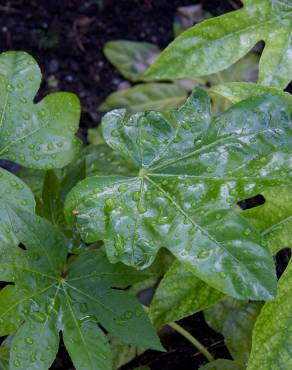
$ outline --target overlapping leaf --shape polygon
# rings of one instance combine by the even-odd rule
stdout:
[[[66,261],[68,242],[61,232],[46,221],[26,211],[10,208],[9,214],[14,232],[26,249],[21,251],[23,260],[10,260],[14,270],[14,285],[8,285],[0,291],[0,335],[14,334],[11,345],[9,369],[13,370],[18,368],[29,369],[48,369],[56,356],[59,344],[59,331],[62,330],[65,345],[77,369],[111,369],[111,357],[110,348],[105,335],[99,324],[116,337],[127,343],[159,349],[161,346],[143,310],[134,297],[121,290],[111,288],[123,288],[144,277],[139,273],[122,265],[111,265],[102,251],[93,249],[72,260]]]
[[[23,52],[7,52],[0,54],[0,158],[11,160],[28,167],[49,169],[55,167],[62,167],[71,161],[79,149],[79,141],[74,135],[78,128],[80,112],[80,105],[77,97],[69,93],[57,93],[49,95],[35,105],[33,101],[41,83],[41,72],[35,60],[29,55]]]
[[[255,322],[262,306],[262,302],[254,302],[238,301],[228,297],[224,298],[224,299],[207,309],[204,313],[205,318],[209,326],[224,336],[225,343],[233,357],[236,361],[244,366],[247,364],[251,348],[252,334]]]
[[[265,203],[263,205],[243,211],[243,215],[248,219],[265,238],[267,241],[271,251],[274,254],[283,248],[292,248],[292,236],[291,232],[292,228],[292,186],[287,187],[283,186],[265,190],[261,193],[265,199]]]
[[[150,83],[146,84],[140,84],[130,88],[115,92],[108,97],[100,106],[101,111],[106,111],[118,108],[127,108],[130,112],[135,112],[152,109],[153,110],[162,110],[176,108],[180,106],[187,98],[187,90],[172,83]]]
[[[105,116],[103,123],[104,136],[107,143],[135,165],[137,169],[135,177],[115,176],[94,176],[79,183],[69,194],[66,201],[66,210],[68,221],[75,224],[85,241],[90,242],[100,239],[104,240],[108,255],[112,261],[120,261],[143,268],[151,264],[159,248],[166,247],[198,277],[210,285],[236,298],[268,299],[274,294],[275,282],[272,261],[260,235],[247,223],[237,211],[235,205],[237,201],[256,194],[266,187],[290,182],[292,138],[291,119],[291,98],[271,94],[250,99],[239,103],[216,119],[211,120],[209,102],[205,93],[198,89],[180,110],[172,112],[149,112],[131,115],[122,110],[114,111]]]
[[[139,81],[142,77],[143,73],[149,65],[151,65],[159,53],[159,48],[154,44],[143,42],[138,42],[123,40],[116,40],[114,41],[107,42],[103,50],[105,55],[110,62],[114,65],[123,76],[132,81]]]
[[[244,369],[241,365],[234,361],[225,359],[218,359],[205,365],[199,368],[199,370],[244,370]]]
[[[222,293],[212,288],[198,278],[182,264],[177,261],[175,261],[162,279],[156,291],[153,299],[151,303],[149,314],[152,321],[155,325],[160,326],[164,325],[170,322],[179,320],[202,310],[213,304],[223,297]]]
[[[243,0],[243,8],[216,18],[209,19],[185,31],[170,44],[160,55],[154,64],[146,71],[146,77],[153,79],[167,79],[192,78],[207,75],[225,69],[241,58],[260,41],[265,41],[265,48],[260,60],[259,83],[269,86],[275,86],[281,88],[285,88],[292,78],[291,56],[292,50],[292,38],[291,34],[292,24],[292,0]]]
[[[288,369],[292,367],[291,345],[292,335],[292,319],[291,308],[292,286],[292,264],[289,263],[288,268],[282,276],[278,285],[278,293],[276,299],[265,304],[256,323],[253,335],[252,348],[250,359],[247,368],[248,370],[269,369],[277,370]]]

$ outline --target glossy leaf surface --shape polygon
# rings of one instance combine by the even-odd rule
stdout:
[[[132,112],[137,112],[147,110],[162,110],[176,108],[180,106],[187,99],[187,91],[183,88],[174,84],[168,83],[149,83],[145,84],[138,84],[133,87],[115,92],[108,97],[99,108],[103,111],[119,108],[125,108]]]
[[[140,80],[144,72],[153,62],[160,52],[158,47],[154,44],[149,43],[145,42],[136,42],[124,40],[114,40],[106,43],[103,51],[106,57],[117,69],[122,75],[131,81],[136,81]]]
[[[134,297],[121,290],[113,289],[126,287],[134,282],[140,281],[144,275],[121,264],[111,265],[101,250],[91,250],[82,254],[71,261],[66,261],[68,241],[59,230],[48,222],[30,213],[16,209],[9,209],[9,215],[13,223],[12,227],[18,239],[26,249],[20,249],[22,256],[21,263],[17,260],[10,260],[14,270],[14,285],[8,285],[0,291],[0,335],[15,333],[12,340],[10,355],[10,369],[48,369],[56,356],[59,343],[59,331],[62,330],[65,344],[77,369],[111,369],[111,356],[110,349],[106,336],[98,326],[99,322],[106,330],[127,343],[161,350],[161,346],[150,323],[143,310]]]
[[[0,158],[11,160],[28,167],[47,169],[55,167],[62,167],[71,161],[79,150],[79,140],[74,136],[78,128],[80,113],[80,106],[78,98],[73,94],[61,92],[46,96],[43,100],[36,104],[33,101],[41,83],[41,72],[35,60],[29,55],[23,52],[8,52],[0,54]]]
[[[262,306],[261,302],[254,302],[238,301],[228,297],[227,297],[204,311],[204,315],[207,323],[216,331],[221,333],[224,337],[225,343],[234,360],[243,365],[246,365],[249,358],[251,348],[252,334],[255,322]]]
[[[233,103],[236,103],[246,99],[252,96],[257,96],[266,94],[271,93],[275,95],[283,96],[285,98],[289,99],[290,94],[283,91],[277,88],[273,87],[268,87],[257,84],[245,82],[229,82],[231,83],[226,83],[218,85],[213,86],[210,90],[211,92],[222,96],[229,100]]]
[[[150,310],[149,314],[152,321],[158,327],[173,321],[177,321],[187,316],[189,316],[206,308],[221,299],[223,295],[218,291],[212,288],[202,281],[198,279],[195,275],[179,262],[175,261],[162,279],[156,291],[150,306]]]
[[[265,304],[256,323],[253,335],[252,348],[250,359],[247,368],[248,370],[269,369],[277,370],[288,369],[292,367],[291,345],[292,335],[292,323],[291,308],[292,286],[292,266],[290,262],[288,267],[280,279],[278,286],[278,293],[276,299]]]
[[[172,79],[193,78],[197,76],[202,76],[217,72],[226,68],[241,58],[253,48],[258,41],[265,41],[265,48],[260,60],[259,83],[268,86],[275,86],[284,89],[292,78],[291,56],[292,48],[291,26],[292,22],[292,2],[281,0],[243,0],[244,6],[238,10],[215,18],[209,19],[185,31],[170,44],[160,55],[156,61],[146,72],[145,77],[152,79]]]
[[[211,119],[208,98],[204,92],[198,90],[179,111],[158,113],[150,112],[131,115],[122,110],[109,113],[103,120],[103,131],[106,142],[136,166],[136,177],[116,176],[98,176],[89,178],[79,183],[69,194],[66,201],[66,212],[68,221],[75,224],[85,241],[104,240],[108,255],[112,261],[118,261],[144,268],[151,264],[159,248],[166,247],[200,279],[215,288],[236,298],[269,299],[274,294],[275,284],[272,260],[259,235],[240,215],[235,206],[238,201],[256,194],[266,187],[290,182],[290,153],[292,145],[291,114],[291,97],[281,97],[270,94],[243,101],[215,119]]]

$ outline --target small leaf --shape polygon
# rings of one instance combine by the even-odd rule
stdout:
[[[0,347],[0,369],[3,370],[9,370],[9,347],[7,345],[3,344]]]
[[[253,337],[251,353],[247,368],[248,370],[269,369],[277,370],[284,369],[288,369],[292,368],[291,346],[292,334],[291,306],[292,288],[292,264],[290,262],[286,270],[280,279],[278,286],[278,293],[276,299],[265,304],[256,322]]]
[[[185,31],[170,44],[160,55],[153,65],[146,71],[145,78],[154,79],[182,79],[208,75],[225,69],[248,53],[259,41],[265,41],[265,47],[260,62],[259,83],[268,86],[274,86],[284,89],[290,81],[292,76],[292,69],[290,61],[290,56],[292,51],[291,24],[291,4],[280,0],[260,0],[254,1],[244,0],[244,7],[236,11],[228,13],[216,18],[209,19]]]
[[[33,101],[41,83],[41,72],[35,60],[25,52],[8,52],[0,54],[0,158],[11,160],[24,166],[42,169],[50,169],[54,167],[62,167],[71,161],[79,150],[80,145],[79,140],[74,136],[78,128],[80,113],[80,106],[78,98],[74,94],[59,92],[47,96],[36,105]]]
[[[178,107],[187,99],[187,91],[183,88],[174,84],[168,83],[148,83],[146,84],[140,84],[130,88],[115,92],[106,99],[99,108],[103,111],[119,108],[125,108],[131,112],[135,112],[147,110],[164,110]]]
[[[260,312],[262,305],[260,302],[252,302],[238,301],[228,297],[227,297],[204,311],[204,314],[207,324],[216,331],[221,333],[224,337],[226,346],[234,359],[239,363],[245,366],[248,360],[251,348],[252,333],[256,319]]]
[[[242,367],[234,361],[225,359],[218,359],[205,365],[199,368],[199,370],[244,370],[244,368]]]
[[[91,128],[89,129],[87,135],[87,137],[89,144],[94,145],[104,144],[104,140],[102,134],[101,125],[97,126],[99,127]]]
[[[85,242],[103,240],[111,262],[121,261],[144,269],[152,263],[159,248],[166,247],[189,269],[199,278],[214,288],[239,299],[270,299],[275,291],[275,278],[273,262],[262,237],[255,230],[239,213],[235,206],[238,201],[257,194],[267,187],[290,183],[291,170],[290,151],[292,147],[291,124],[291,97],[281,97],[272,94],[260,96],[243,101],[213,120],[210,115],[210,104],[205,93],[198,89],[178,111],[147,112],[130,115],[125,110],[117,110],[105,115],[103,122],[103,133],[108,144],[136,167],[136,176],[94,176],[81,181],[68,195],[65,206],[67,221],[75,225]],[[78,214],[72,214],[73,210],[78,210]]]
[[[137,42],[122,40],[114,40],[106,43],[103,51],[106,57],[118,70],[124,77],[132,81],[136,81],[140,80],[145,70],[152,64],[155,59],[159,54],[159,48],[155,45],[150,43],[142,42]]]
[[[206,308],[222,298],[223,295],[200,280],[190,271],[183,265],[177,261],[175,261],[162,279],[156,291],[150,307],[150,317],[156,326],[161,326],[173,321],[177,321],[187,316],[189,316]]]

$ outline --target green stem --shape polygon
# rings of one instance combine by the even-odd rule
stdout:
[[[214,357],[212,355],[200,342],[181,326],[174,322],[170,323],[167,325],[171,327],[183,336],[199,350],[206,358],[209,362],[210,362],[214,361]]]

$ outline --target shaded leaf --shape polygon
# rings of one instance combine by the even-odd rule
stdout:
[[[243,370],[243,367],[242,367],[234,361],[225,359],[218,359],[205,365],[199,368],[199,370]]]
[[[135,112],[147,110],[161,110],[179,107],[187,98],[187,91],[183,88],[174,84],[168,83],[149,83],[145,84],[140,84],[130,88],[115,92],[106,99],[99,108],[103,111],[106,111],[117,108],[125,108],[131,112]]]
[[[103,140],[101,125],[97,126],[99,127],[91,128],[89,129],[87,135],[87,137],[89,144],[94,145],[104,144],[104,138]]]
[[[258,316],[263,303],[257,302],[238,301],[228,297],[227,297],[204,311],[204,315],[207,323],[210,327],[224,336],[225,343],[234,360],[243,365],[247,363],[251,349],[252,333],[257,316]]]
[[[103,51],[106,57],[117,69],[123,76],[132,81],[136,81],[140,80],[145,70],[152,64],[155,59],[159,54],[159,48],[154,44],[143,42],[137,42],[122,40],[114,40],[106,43]]]
[[[284,89],[290,81],[292,76],[291,57],[292,48],[291,27],[292,18],[291,13],[292,6],[290,2],[285,2],[281,0],[258,0],[254,1],[244,0],[244,7],[240,9],[215,18],[209,19],[185,31],[179,36],[163,51],[155,62],[146,72],[145,77],[152,79],[176,79],[191,78],[211,74],[227,68],[241,58],[253,48],[258,41],[265,41],[265,48],[260,60],[259,83],[268,86],[274,86]]]
[[[156,326],[161,326],[173,321],[177,321],[187,316],[189,316],[206,308],[221,299],[223,295],[200,280],[190,271],[183,265],[176,260],[164,276],[159,285],[152,300],[149,314],[152,321]]]
[[[136,177],[114,176],[95,176],[82,181],[68,195],[65,208],[68,221],[75,224],[85,242],[104,240],[109,259],[144,268],[151,264],[159,248],[166,247],[189,269],[200,279],[215,288],[236,298],[269,299],[274,293],[275,285],[274,268],[270,254],[264,245],[263,239],[239,213],[235,206],[238,201],[258,193],[267,187],[290,182],[290,149],[292,145],[291,128],[291,98],[267,95],[243,101],[212,121],[208,98],[202,90],[197,90],[180,110],[168,112],[148,112],[130,115],[123,110],[110,112],[103,120],[103,133],[108,144],[136,166]]]
[[[50,169],[54,167],[62,167],[71,161],[79,150],[80,145],[79,140],[74,136],[78,128],[80,113],[80,106],[78,98],[73,94],[61,92],[48,95],[36,105],[33,101],[41,83],[41,72],[35,60],[25,52],[7,52],[0,55],[0,105],[1,109],[0,120],[0,158],[11,160],[24,166],[43,169]]]
[[[290,369],[292,366],[291,347],[292,333],[291,303],[292,291],[292,266],[290,262],[288,267],[280,279],[278,286],[278,293],[276,298],[272,301],[265,304],[257,320],[253,334],[252,347],[250,358],[247,368],[248,370],[269,369],[277,370],[284,369]]]
[[[0,369],[3,370],[9,370],[9,347],[7,345],[3,344],[0,347]]]

